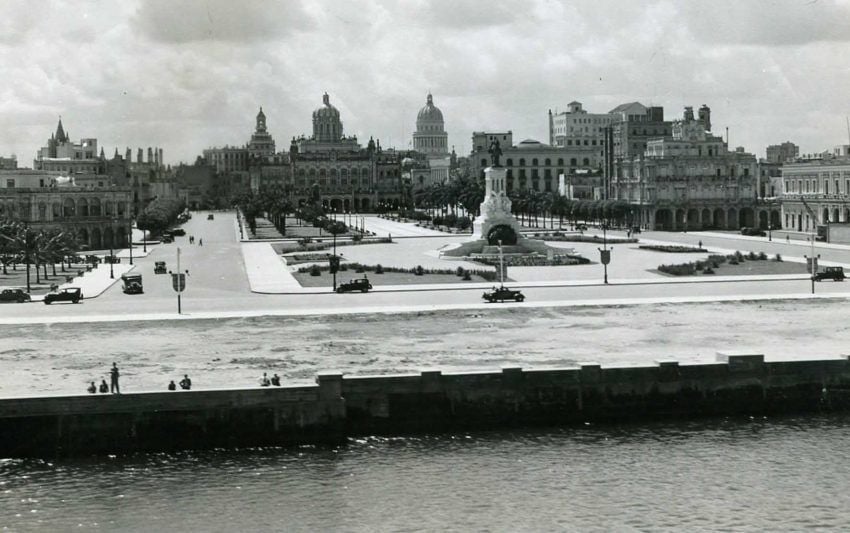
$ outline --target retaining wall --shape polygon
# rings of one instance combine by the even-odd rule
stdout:
[[[408,375],[343,378],[341,373],[320,373],[315,386],[86,396],[0,399],[0,457],[54,456],[197,448],[282,445],[305,443],[340,443],[350,436],[377,434],[385,435],[475,429],[729,415],[755,415],[850,410],[850,360],[846,358],[810,361],[766,362],[761,354],[719,353],[717,363],[682,365],[675,361],[660,361],[649,367],[604,367],[590,362],[571,369],[527,370],[512,367],[493,372],[444,374],[436,369]]]

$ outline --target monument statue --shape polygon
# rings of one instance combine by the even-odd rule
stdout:
[[[499,159],[502,154],[499,141],[495,138],[491,143],[489,148],[489,152],[492,157],[492,167],[501,167]]]

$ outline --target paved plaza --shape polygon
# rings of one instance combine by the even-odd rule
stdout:
[[[240,241],[240,231],[234,212],[216,212],[214,220],[207,220],[206,212],[199,212],[183,226],[187,234],[168,244],[149,244],[146,254],[136,246],[132,271],[126,260],[130,250],[119,251],[123,263],[115,266],[115,278],[109,278],[106,264],[73,281],[87,297],[80,305],[0,304],[0,323],[186,319],[274,315],[292,316],[316,314],[396,313],[438,309],[485,309],[491,305],[481,301],[481,291],[493,283],[465,283],[406,285],[378,285],[368,294],[334,294],[329,287],[301,287],[291,274],[291,269],[272,248],[270,242]],[[636,244],[613,244],[608,286],[602,283],[603,266],[598,263],[598,243],[554,242],[553,246],[572,248],[593,262],[587,265],[556,267],[509,267],[510,285],[522,288],[527,298],[523,304],[507,303],[503,306],[544,307],[627,304],[665,302],[811,298],[811,285],[806,274],[757,276],[669,277],[655,271],[658,265],[684,262],[704,258],[706,254],[672,254],[639,250]],[[477,263],[440,258],[440,248],[467,239],[469,235],[451,235],[373,216],[365,216],[367,231],[393,233],[393,243],[338,247],[338,251],[347,261],[403,267],[493,269]],[[638,235],[643,243],[679,243],[695,245],[700,241],[713,253],[763,251],[771,257],[780,252],[787,262],[800,261],[811,250],[805,242],[785,242],[727,234],[650,232]],[[177,294],[172,289],[171,276],[153,274],[154,261],[166,261],[168,270],[176,271],[177,248],[181,250],[181,270],[188,270],[187,287],[181,298],[181,312],[178,316]],[[850,265],[850,247],[816,243],[822,264]],[[121,293],[120,274],[126,271],[143,274],[144,295],[128,295]],[[817,283],[817,298],[847,298],[843,283]],[[189,235],[195,236],[196,244],[189,245]],[[620,232],[609,232],[609,236],[625,236]]]

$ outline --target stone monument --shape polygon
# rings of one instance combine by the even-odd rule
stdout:
[[[494,140],[490,146],[489,152],[492,157],[492,165],[485,169],[485,199],[480,205],[480,214],[473,222],[473,230],[470,241],[443,250],[443,255],[450,257],[468,257],[478,255],[495,255],[499,253],[498,247],[501,243],[504,254],[522,255],[532,255],[541,254],[549,257],[554,250],[542,241],[527,239],[521,233],[521,227],[511,212],[512,203],[506,192],[506,169],[498,163],[502,152],[498,140]],[[572,250],[557,249],[558,255]]]

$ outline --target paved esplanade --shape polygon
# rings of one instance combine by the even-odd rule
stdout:
[[[166,261],[169,270],[176,270],[176,249],[182,249],[181,269],[189,269],[188,286],[183,296],[183,318],[235,316],[321,314],[344,312],[399,312],[443,308],[478,308],[490,306],[480,299],[480,285],[463,291],[464,285],[455,285],[443,290],[426,290],[378,291],[367,294],[332,294],[328,288],[326,293],[278,294],[251,293],[233,212],[215,212],[215,220],[207,220],[207,213],[198,211],[184,227],[188,235],[176,239],[175,243],[154,245],[147,257],[136,259],[135,272],[143,273],[145,293],[141,295],[124,295],[117,282],[97,298],[87,299],[80,305],[9,304],[0,306],[0,323],[52,321],[152,319],[177,316],[176,296],[172,289],[170,275],[153,275],[154,261]],[[612,277],[612,285],[604,286],[601,282],[601,264],[582,266],[590,272],[597,270],[597,282],[590,278],[575,280],[563,286],[522,282],[527,299],[525,307],[567,305],[616,304],[664,301],[702,301],[714,299],[739,299],[795,297],[808,297],[812,284],[805,278],[775,281],[734,280],[696,283],[670,278],[671,283],[644,283],[637,279],[635,284],[620,284],[626,276]],[[745,240],[723,236],[702,236],[698,233],[674,234],[656,232],[639,235],[654,240],[682,240],[695,244],[699,239],[710,248],[764,251],[771,256],[778,252],[799,257],[809,252],[805,243],[793,244],[765,240]],[[850,248],[818,246],[817,251],[824,261],[850,262]],[[818,295],[845,296],[846,284],[825,282],[817,284]],[[378,223],[382,229],[411,226],[367,216],[367,228]],[[436,249],[442,244],[439,237],[427,237],[428,247]],[[357,254],[368,253],[368,246],[357,247]],[[677,262],[675,257],[659,258],[659,262]],[[189,235],[195,236],[195,245],[188,244]],[[614,265],[618,260],[618,250],[615,244]],[[446,235],[445,240],[459,238]]]

